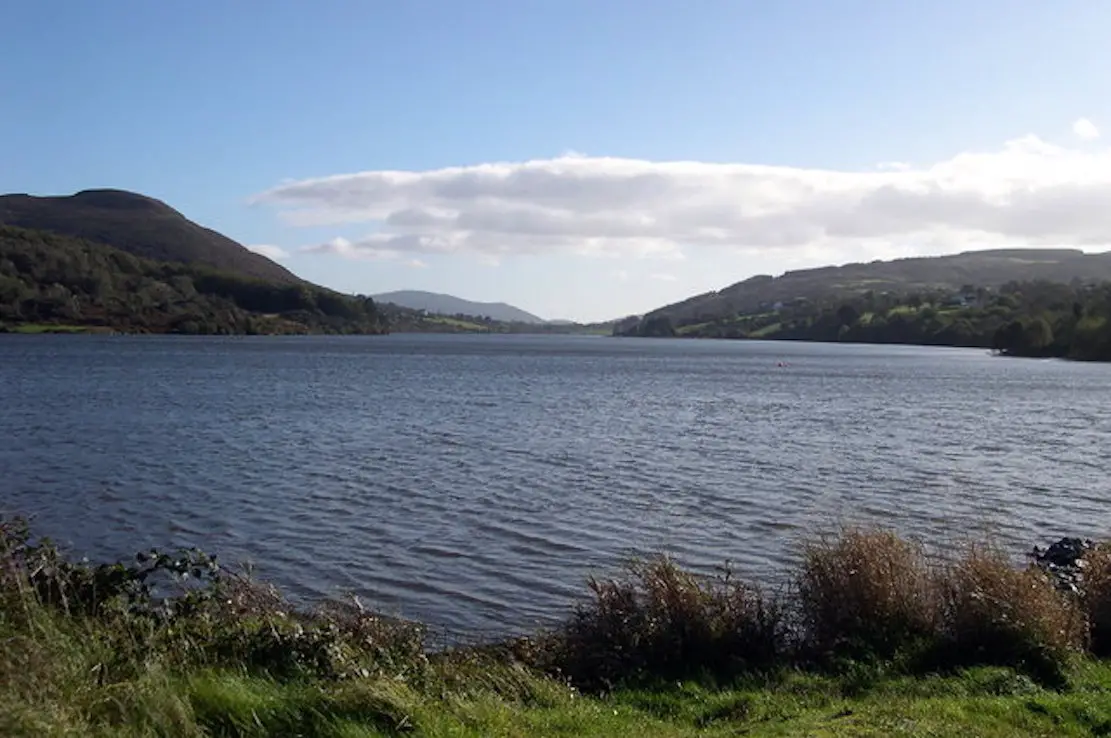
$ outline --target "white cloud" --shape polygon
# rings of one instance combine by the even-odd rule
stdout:
[[[407,260],[406,265],[412,268],[422,269],[428,267],[427,263],[419,259],[412,259],[408,261]]]
[[[256,197],[256,201],[276,206],[290,223],[301,225],[372,223],[375,233],[353,241],[338,239],[307,250],[351,258],[374,259],[444,253],[472,253],[492,264],[514,255],[565,253],[601,256],[682,258],[684,250],[717,247],[752,253],[779,253],[785,263],[834,261],[842,255],[887,258],[915,253],[951,251],[1001,244],[1103,246],[1111,243],[1111,148],[1069,149],[1026,135],[992,151],[963,153],[929,166],[903,165],[854,172],[756,165],[681,161],[663,162],[575,155],[543,160],[485,164],[428,171],[372,171],[284,183]]]
[[[391,260],[400,258],[405,252],[399,249],[383,247],[381,239],[370,238],[357,242],[353,242],[345,238],[338,237],[324,243],[303,247],[297,250],[304,253],[329,254],[351,259],[366,260]]]
[[[654,273],[650,275],[650,279],[658,281],[665,281],[667,282],[676,281],[677,277],[675,275],[667,273]]]
[[[272,260],[278,261],[289,257],[290,253],[279,246],[260,244],[247,246],[249,250],[264,256]]]
[[[1074,122],[1072,129],[1075,134],[1080,138],[1087,141],[1095,140],[1100,137],[1100,131],[1093,122],[1086,118],[1081,118]]]

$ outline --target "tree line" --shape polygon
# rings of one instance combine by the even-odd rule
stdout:
[[[700,337],[747,339],[826,341],[953,346],[991,349],[1007,355],[1034,357],[1059,357],[1104,361],[1111,361],[1111,283],[1086,284],[1078,281],[1068,284],[1043,281],[1009,283],[995,290],[969,285],[958,291],[929,290],[906,294],[865,292],[854,296],[822,300],[799,299],[754,313],[691,320],[675,325],[666,314],[655,314],[619,325],[614,331],[619,335]]]
[[[307,283],[279,284],[197,265],[149,260],[106,245],[46,232],[0,226],[0,328],[29,324],[80,326],[128,332],[206,334],[301,333],[382,333],[388,329],[377,305],[369,297],[345,295]]]

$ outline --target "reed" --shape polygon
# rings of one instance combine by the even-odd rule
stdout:
[[[1069,660],[1084,649],[1088,636],[1080,599],[1058,589],[1049,575],[1035,566],[1016,568],[1003,553],[990,547],[970,546],[962,557],[947,567],[942,581],[943,623],[943,644],[950,661],[957,664],[1001,664],[1014,666],[1051,683],[1061,683]]]
[[[883,530],[846,529],[839,536],[822,538],[806,546],[797,577],[797,603],[804,646],[814,657],[890,658],[911,646],[936,639],[939,633],[940,615],[937,577],[920,545]]]
[[[621,577],[590,581],[591,600],[579,607],[572,620],[547,640],[551,647],[543,656],[547,666],[570,678],[574,684],[587,689],[610,689],[617,684],[656,679],[703,677],[722,680],[744,673],[772,668],[787,658],[786,621],[778,601],[755,586],[737,580],[728,569],[715,577],[701,577],[682,569],[667,557],[660,556],[629,564]]]

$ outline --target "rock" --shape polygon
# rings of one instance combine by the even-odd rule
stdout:
[[[1093,540],[1074,537],[1064,537],[1044,549],[1036,546],[1028,555],[1034,563],[1053,577],[1058,588],[1071,593],[1080,593],[1086,554],[1095,546]]]

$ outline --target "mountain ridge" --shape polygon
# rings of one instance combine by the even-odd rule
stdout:
[[[418,290],[399,290],[372,295],[373,299],[379,302],[388,303],[415,310],[423,310],[430,313],[449,315],[485,316],[498,321],[537,324],[543,324],[549,322],[524,310],[503,302],[485,302],[473,301],[447,294]]]

